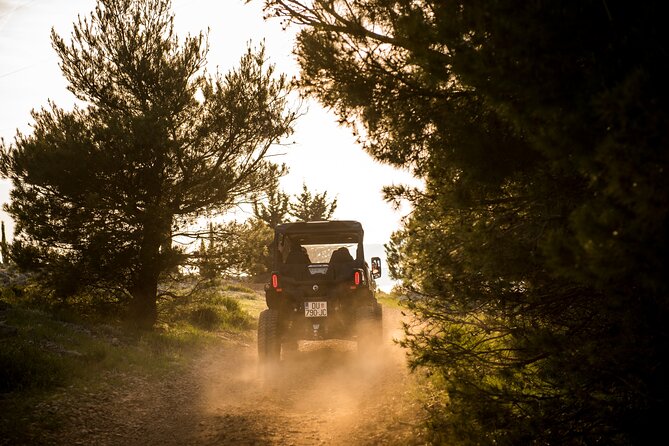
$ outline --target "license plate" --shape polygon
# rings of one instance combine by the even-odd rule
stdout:
[[[324,302],[304,302],[305,317],[327,317],[327,302],[323,301]]]

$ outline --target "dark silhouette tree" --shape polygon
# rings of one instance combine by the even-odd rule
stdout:
[[[267,66],[263,49],[244,53],[238,66],[226,74],[209,75],[204,69],[207,52],[206,35],[188,36],[181,42],[174,32],[170,0],[98,0],[94,12],[75,23],[70,43],[52,31],[52,42],[70,90],[84,104],[66,112],[54,104],[33,113],[33,132],[28,135],[19,134],[12,145],[2,147],[1,174],[13,181],[11,203],[7,209],[16,222],[16,238],[25,246],[39,249],[42,269],[68,273],[66,294],[86,286],[113,288],[128,296],[130,317],[141,327],[151,327],[157,317],[158,281],[187,258],[187,254],[170,243],[170,239],[192,235],[190,230],[197,217],[227,210],[271,182],[281,170],[266,159],[268,148],[290,132],[296,114],[286,110],[287,81]]]
[[[265,200],[261,200],[261,197],[255,195],[253,202],[253,213],[256,220],[266,223],[269,228],[272,229],[281,222],[285,221],[289,211],[289,195],[280,190],[278,180],[272,183],[266,194]]]
[[[207,245],[202,239],[196,264],[202,277],[206,280],[211,280],[220,277],[233,279],[252,278],[266,271],[264,263],[268,254],[268,243],[272,238],[272,231],[264,224],[259,224],[254,218],[244,222],[233,221],[219,224],[210,223]]]
[[[257,270],[254,279],[257,281],[263,281],[268,278],[268,272],[272,270],[273,260],[271,254],[271,245],[273,242],[273,229],[279,224],[287,220],[289,209],[289,196],[280,189],[278,179],[270,185],[263,198],[261,195],[256,195],[253,200],[253,217],[249,223],[265,234],[265,238],[261,243],[261,247],[263,254],[260,264],[261,265]]]
[[[316,221],[329,220],[333,215],[337,206],[337,199],[335,198],[330,201],[327,198],[327,192],[312,194],[308,189],[305,183],[300,194],[294,196],[295,201],[289,204],[289,214],[298,221]]]
[[[9,262],[9,249],[6,237],[4,220],[0,224],[1,235],[0,246],[0,255],[2,258],[1,260],[2,264],[7,265]]]
[[[264,228],[265,241],[263,247],[264,256],[261,262],[262,267],[257,270],[256,279],[263,280],[274,264],[270,254],[273,237],[272,231],[279,223],[287,221],[289,216],[301,221],[312,221],[327,220],[331,218],[337,206],[337,200],[328,201],[327,192],[312,194],[304,183],[302,193],[294,196],[293,203],[288,195],[279,189],[278,180],[268,190],[263,201],[256,195],[253,205],[254,217],[249,223],[258,227],[258,231]]]
[[[415,210],[388,244],[393,274],[405,282],[417,322],[405,339],[412,367],[425,367],[435,377],[430,424],[438,442],[453,444],[644,444],[663,434],[661,418],[669,393],[663,377],[667,375],[669,298],[666,279],[668,183],[664,177],[669,159],[669,101],[666,64],[658,62],[666,52],[667,29],[654,1],[641,4],[594,0],[555,3],[496,0],[481,2],[422,0],[266,0],[268,11],[300,26],[296,51],[301,68],[301,87],[333,109],[362,136],[361,143],[378,160],[409,167],[426,182],[423,191],[387,187],[388,199],[410,199]]]
[[[198,253],[197,266],[201,277],[206,280],[212,280],[216,278],[218,272],[216,267],[215,256],[216,246],[214,230],[214,224],[210,222],[208,228],[207,245],[204,238],[201,239]]]

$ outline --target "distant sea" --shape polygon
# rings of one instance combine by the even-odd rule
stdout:
[[[393,287],[397,282],[389,278],[385,249],[383,244],[364,244],[365,256],[366,262],[371,263],[371,257],[378,257],[381,259],[382,271],[382,275],[376,282],[379,289],[385,292],[390,292]]]

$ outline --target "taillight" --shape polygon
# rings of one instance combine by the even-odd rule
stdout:
[[[354,284],[356,287],[360,285],[361,284],[363,280],[362,275],[362,271],[360,270],[356,270],[354,271],[353,280]]]
[[[282,291],[280,287],[279,289],[279,277],[277,273],[272,273],[271,276],[271,282],[272,288],[273,288],[278,292]]]

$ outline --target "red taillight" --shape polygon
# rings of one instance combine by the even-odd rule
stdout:
[[[354,274],[354,283],[357,287],[358,286],[361,284],[362,280],[362,275],[360,271],[355,271]]]
[[[278,288],[279,283],[278,278],[278,274],[274,273],[271,276],[272,287],[276,289]]]

